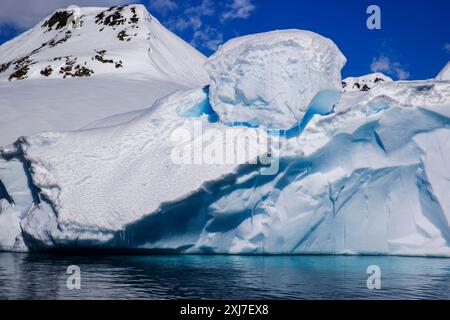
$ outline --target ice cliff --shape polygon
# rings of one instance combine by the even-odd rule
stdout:
[[[0,150],[0,247],[7,250],[66,250],[76,248],[165,250],[178,253],[273,254],[386,254],[440,256],[450,257],[450,86],[450,81],[381,81],[368,90],[342,93],[340,74],[345,58],[331,41],[310,32],[288,30],[239,38],[227,43],[209,60],[208,67],[212,81],[209,87],[177,92],[161,100],[129,121],[73,132],[52,132],[21,138],[14,144]],[[233,138],[245,136],[244,143],[229,144],[227,137],[231,134]]]

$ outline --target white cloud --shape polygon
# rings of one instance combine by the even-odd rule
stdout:
[[[193,38],[191,44],[196,47],[204,47],[212,51],[216,51],[218,46],[223,43],[223,34],[216,29],[208,26],[204,28],[194,31]]]
[[[192,22],[188,19],[186,19],[182,17],[178,17],[174,18],[173,17],[169,19],[165,21],[164,20],[164,25],[169,29],[173,31],[184,31],[192,26]]]
[[[203,25],[203,17],[207,16],[211,16],[215,14],[214,6],[211,0],[204,0],[197,6],[192,6],[188,7],[184,10],[182,14],[172,17],[165,21],[166,26],[170,29],[176,31],[183,31],[187,29],[191,28],[194,32],[199,30]]]
[[[255,7],[251,2],[251,0],[233,0],[233,2],[226,6],[226,10],[222,13],[222,17],[221,15],[222,20],[228,20],[240,18],[240,19],[244,19],[248,18],[251,14]]]
[[[164,21],[164,25],[168,28],[173,31],[184,31],[188,29],[192,29],[194,31],[200,29],[203,24],[201,17],[195,16],[187,17],[181,16],[177,16],[179,17],[174,17],[167,19],[169,20]]]
[[[178,7],[177,3],[173,0],[150,0],[149,5],[150,9],[160,13],[164,15],[166,15],[168,12],[176,10]]]
[[[56,9],[69,7],[69,5],[88,6],[110,7],[111,6],[131,3],[134,1],[126,0],[48,0],[44,1],[28,0],[1,0],[0,9],[0,25],[7,24],[21,30],[27,29],[33,26]]]
[[[215,14],[215,10],[213,1],[211,0],[202,0],[202,2],[197,6],[192,6],[188,7],[185,11],[185,14],[189,15],[202,16],[211,16]]]
[[[444,50],[448,52],[449,54],[450,52],[450,43],[446,43],[444,46]]]
[[[252,0],[225,0],[221,1],[205,0],[196,0],[194,1],[188,1],[178,2],[177,10],[173,12],[164,18],[163,24],[171,30],[177,32],[192,32],[192,37],[191,44],[199,48],[206,48],[213,51],[217,49],[218,45],[222,44],[224,39],[223,35],[220,31],[220,27],[212,27],[211,23],[217,23],[219,26],[233,19],[245,19],[249,17],[256,8],[252,3]],[[157,0],[166,3],[174,0]]]
[[[396,77],[401,80],[403,80],[409,78],[410,74],[399,62],[394,62],[388,57],[383,55],[381,56],[373,59],[372,63],[370,67],[372,72],[382,72]]]
[[[212,0],[203,0],[198,5],[186,7],[180,15],[174,16],[168,19],[164,23],[168,28],[174,31],[185,31],[189,29],[192,30],[192,40],[190,41],[192,45],[198,48],[206,48],[213,51],[223,42],[223,34],[216,29],[204,23],[204,17],[213,17],[216,13],[214,4]]]

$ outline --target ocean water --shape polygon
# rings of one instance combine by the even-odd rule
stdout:
[[[450,259],[369,256],[142,256],[78,256],[0,253],[0,299],[7,299],[266,299],[446,299],[450,299]],[[369,290],[367,286],[367,268],[372,265],[379,266],[381,290]],[[67,286],[68,277],[67,268],[72,265],[78,266],[80,271],[80,289],[69,290]]]

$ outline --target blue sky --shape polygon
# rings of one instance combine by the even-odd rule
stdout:
[[[450,59],[450,0],[413,1],[409,0],[347,0],[343,1],[329,0],[144,0],[139,2],[148,7],[150,12],[171,30],[209,56],[218,45],[229,39],[237,36],[279,29],[294,28],[310,30],[330,38],[335,42],[347,58],[348,62],[343,71],[343,76],[361,75],[380,70],[394,78],[423,79],[434,77]],[[65,7],[70,4],[87,5],[109,5],[129,3],[129,0],[34,0],[2,0],[0,4],[0,44],[13,37],[34,24],[58,7]],[[368,30],[365,22],[369,16],[365,11],[370,4],[377,4],[381,10],[381,30]]]

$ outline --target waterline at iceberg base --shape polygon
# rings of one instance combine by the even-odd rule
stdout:
[[[82,250],[151,250],[170,253],[200,254],[372,254],[450,257],[450,81],[445,79],[420,81],[382,81],[366,91],[342,91],[340,71],[347,60],[332,41],[312,32],[288,30],[237,38],[224,45],[209,60],[206,67],[211,77],[210,87],[177,92],[160,100],[134,119],[104,127],[68,132],[50,132],[21,138],[14,144],[0,149],[0,248],[11,251]],[[171,134],[181,128],[189,131],[198,120],[204,128],[221,135],[231,127],[242,127],[257,134],[273,130],[285,133],[297,128],[294,134],[281,135],[276,153],[279,163],[277,173],[270,175],[262,174],[263,164],[176,164],[170,158],[176,145]],[[237,146],[236,154],[246,152],[246,146]],[[194,139],[203,140],[202,136],[192,132]],[[257,147],[258,156],[264,148]]]

